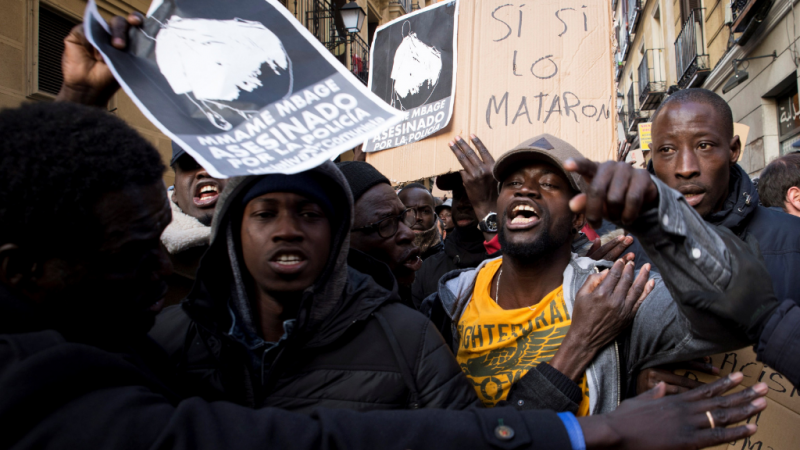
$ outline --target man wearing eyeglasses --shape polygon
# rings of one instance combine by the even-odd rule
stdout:
[[[411,228],[417,221],[415,209],[408,209],[398,197],[387,178],[367,162],[353,161],[338,163],[338,167],[344,175],[351,189],[355,206],[353,225],[350,238],[350,247],[388,265],[399,285],[400,295],[404,303],[413,307],[411,299],[411,285],[415,278],[415,274],[422,264],[419,248],[414,244],[415,235]]]

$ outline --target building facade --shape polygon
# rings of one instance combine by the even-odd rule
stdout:
[[[86,0],[0,0],[0,95],[0,108],[15,107],[30,101],[53,101],[62,84],[61,61],[64,39],[72,28],[80,22],[86,6]],[[397,17],[435,2],[434,0],[356,0],[368,15],[360,33],[348,33],[344,28],[338,11],[348,0],[281,0],[285,7],[336,56],[357,77],[366,84],[369,76],[369,45],[375,28]],[[171,156],[171,141],[144,117],[131,100],[120,90],[109,103],[109,111],[119,116],[155,145],[167,164]],[[115,15],[124,16],[133,11],[147,12],[150,0],[97,0],[99,12],[107,19]],[[173,173],[167,170],[164,181],[172,185]]]
[[[797,0],[614,0],[613,5],[617,49],[615,60],[618,87],[617,98],[619,139],[631,143],[631,148],[639,148],[638,124],[649,121],[653,112],[668,95],[683,88],[701,87],[715,91],[727,101],[732,109],[735,122],[747,125],[749,129],[740,164],[752,176],[757,176],[769,161],[791,150],[791,144],[800,139],[800,115],[797,96],[799,57],[797,50],[797,31],[800,15],[794,13]]]

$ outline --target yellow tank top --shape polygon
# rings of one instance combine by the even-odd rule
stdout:
[[[571,324],[571,320],[563,296],[563,286],[556,288],[534,306],[510,310],[502,309],[490,295],[492,279],[503,263],[501,258],[485,265],[478,274],[472,300],[465,309],[458,323],[459,344],[457,359],[462,369],[485,405],[491,407],[506,399],[511,385],[540,363],[550,361],[558,349]],[[578,383],[584,393],[577,415],[584,416],[589,414],[589,398],[585,374]]]

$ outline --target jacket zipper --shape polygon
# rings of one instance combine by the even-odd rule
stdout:
[[[619,352],[618,343],[616,339],[614,340],[616,357],[617,369],[617,408],[620,404],[621,392],[621,372]]]

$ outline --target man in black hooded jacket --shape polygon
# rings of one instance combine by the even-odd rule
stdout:
[[[346,180],[332,162],[296,175],[272,175],[231,179],[221,197],[212,224],[212,242],[198,269],[195,287],[185,302],[161,313],[150,335],[168,351],[186,387],[208,399],[222,399],[253,407],[274,406],[289,410],[308,412],[320,406],[361,410],[419,408],[425,407],[463,409],[477,400],[441,336],[424,316],[401,305],[397,292],[397,284],[387,266],[349,248],[353,203]]]
[[[653,117],[652,142],[653,156],[649,170],[667,185],[683,194],[687,201],[710,224],[727,228],[742,239],[749,234],[757,241],[778,298],[790,298],[800,302],[800,255],[800,219],[759,205],[758,192],[747,174],[737,163],[743,144],[733,133],[733,119],[731,110],[727,103],[714,92],[703,89],[686,89],[672,94],[658,109]],[[650,261],[637,240],[628,250],[635,253],[637,269]]]

